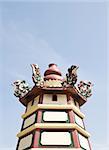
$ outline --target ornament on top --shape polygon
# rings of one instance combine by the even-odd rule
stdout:
[[[86,98],[90,97],[92,94],[92,88],[93,84],[89,81],[80,81],[80,84],[79,82],[78,87],[80,94]]]
[[[32,79],[36,86],[42,86],[43,84],[43,78],[41,76],[39,66],[36,64],[31,64],[32,70]]]
[[[75,86],[75,85],[77,81],[77,70],[79,67],[75,65],[73,65],[69,68],[68,69],[68,73],[66,75],[66,79],[63,79],[63,81],[61,75],[58,71],[58,75],[56,74],[54,74],[53,69],[51,70],[49,69],[49,72],[50,73],[50,71],[52,71],[52,73],[50,74],[48,74],[46,76],[46,80],[49,75],[49,78],[56,79],[58,80],[61,79],[60,84],[59,86],[62,87],[63,86],[64,87]],[[27,94],[31,89],[28,85],[25,80],[17,80],[12,84],[14,88],[14,95],[17,97],[21,98]],[[80,82],[77,86],[78,93],[79,93],[86,98],[90,97],[92,94],[92,88],[93,84],[89,81],[80,81]],[[41,76],[39,66],[36,64],[31,64],[32,70],[32,79],[35,84],[36,87],[43,87],[44,85],[44,81],[42,77]],[[52,82],[54,81],[52,80],[51,80]],[[51,84],[52,86],[52,83]],[[60,85],[63,85],[61,86]]]
[[[76,84],[77,80],[77,69],[80,67],[73,65],[69,68],[68,69],[68,73],[66,75],[66,83],[73,86]]]
[[[17,80],[12,84],[14,88],[14,94],[15,96],[20,98],[26,95],[31,89],[28,84],[27,84],[25,80]]]

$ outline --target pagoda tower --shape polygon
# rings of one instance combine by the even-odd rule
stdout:
[[[33,74],[32,73],[32,78],[35,85],[31,89],[25,81],[18,80],[13,83],[14,89],[14,95],[18,97],[20,102],[25,106],[25,111],[22,117],[23,121],[22,125],[21,130],[17,135],[18,139],[18,142],[16,150],[31,150],[46,149],[46,150],[63,148],[61,149],[70,149],[77,150],[75,149],[86,150],[91,150],[91,147],[89,141],[90,134],[86,131],[84,123],[84,119],[85,115],[81,111],[81,106],[87,102],[87,98],[91,96],[91,90],[92,86],[91,82],[85,81],[80,81],[80,83],[76,85],[77,79],[77,71],[78,67],[73,65],[68,69],[68,73],[66,74],[66,78],[63,78],[61,73],[56,64],[50,64],[48,69],[45,71],[43,79],[41,76],[40,71],[38,65],[33,64],[31,65]]]

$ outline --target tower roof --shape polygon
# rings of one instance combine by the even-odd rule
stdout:
[[[80,106],[84,104],[87,100],[87,98],[91,96],[92,94],[92,86],[91,82],[87,82],[81,81],[80,82],[77,86],[77,88],[75,85],[77,81],[77,75],[76,71],[78,68],[78,67],[73,65],[68,69],[68,73],[66,74],[66,78],[63,78],[61,73],[56,64],[52,63],[48,65],[48,69],[44,72],[44,78],[41,77],[39,68],[37,64],[35,65],[34,63],[32,66],[32,70],[33,72],[32,77],[33,81],[35,84],[33,88],[30,88],[27,83],[23,80],[17,80],[17,81],[13,83],[14,89],[14,95],[17,97],[19,97],[20,102],[24,105],[26,106],[31,99],[33,99],[37,96],[43,93],[54,93],[52,94],[59,93],[64,93],[69,95],[78,102]]]
[[[50,65],[49,63],[49,68],[45,71],[44,76],[44,80],[51,80],[49,79],[54,80],[59,80],[63,81],[63,78],[61,73],[56,64],[52,63]]]

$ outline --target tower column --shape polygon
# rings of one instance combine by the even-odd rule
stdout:
[[[77,130],[74,130],[72,134],[74,141],[75,148],[80,148],[80,144],[78,139],[78,135]]]
[[[40,133],[40,129],[37,128],[35,132],[33,144],[33,148],[37,148],[39,145]],[[42,110],[38,110],[37,115],[37,122],[35,123],[41,123],[42,119]]]
[[[39,146],[40,133],[40,129],[36,129],[35,132],[33,144],[33,148],[38,148]]]

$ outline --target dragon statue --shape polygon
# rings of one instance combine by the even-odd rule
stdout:
[[[32,79],[36,86],[42,86],[43,84],[43,78],[41,77],[40,70],[37,64],[33,64],[31,65],[32,69]]]
[[[27,94],[30,90],[31,89],[28,85],[25,80],[17,80],[12,84],[14,88],[14,94],[15,96],[20,98]]]
[[[80,94],[86,98],[90,97],[92,94],[92,88],[93,84],[89,81],[80,81],[80,84],[79,82],[78,87]]]
[[[66,80],[67,84],[74,86],[76,84],[77,80],[77,69],[80,67],[73,65],[69,68],[68,69],[68,73],[66,75]]]

